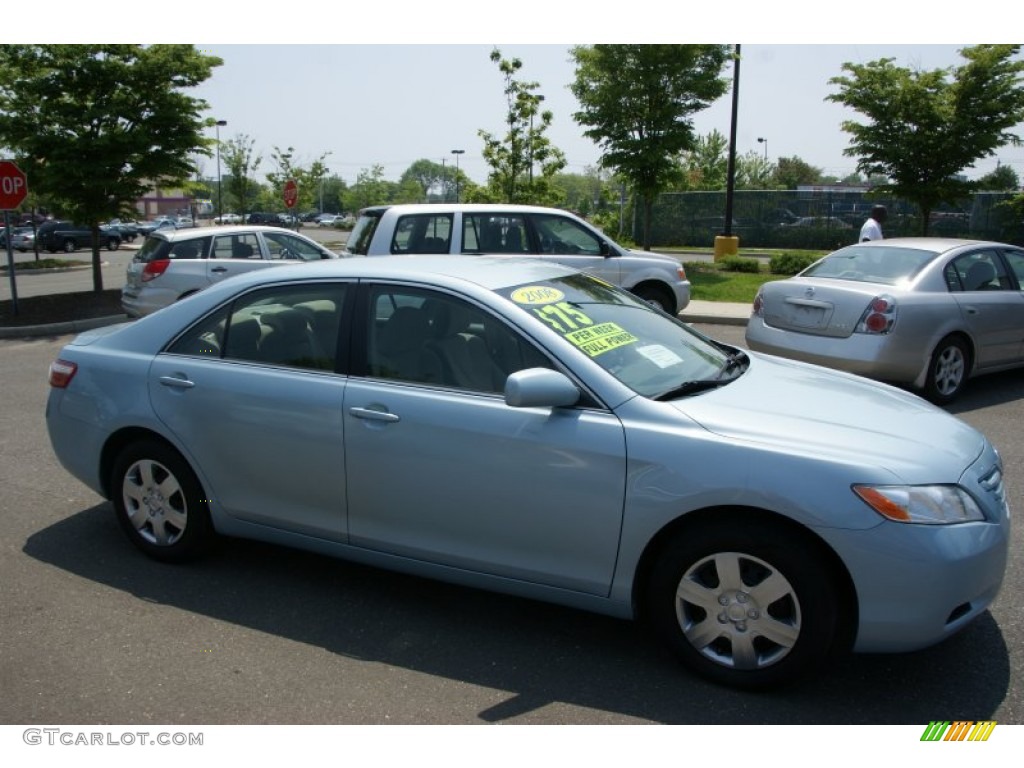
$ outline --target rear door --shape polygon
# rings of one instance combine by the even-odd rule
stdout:
[[[1009,273],[1003,260],[995,249],[980,249],[957,257],[946,268],[947,282],[960,309],[964,321],[975,342],[976,367],[985,368],[1010,364],[1020,359],[1024,342],[1024,299],[1016,278]]]
[[[256,232],[236,232],[214,236],[211,253],[207,261],[207,280],[212,284],[231,276],[273,265],[267,258]]]

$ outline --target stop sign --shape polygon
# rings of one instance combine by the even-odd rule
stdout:
[[[13,210],[19,207],[27,195],[28,190],[26,176],[14,162],[5,160],[0,162],[0,210]]]
[[[290,209],[296,205],[298,192],[297,184],[294,179],[290,179],[285,182],[283,189],[283,200],[286,207]]]

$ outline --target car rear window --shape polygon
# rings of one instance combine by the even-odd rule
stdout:
[[[855,245],[832,253],[803,271],[800,276],[869,282],[889,285],[893,285],[911,278],[926,264],[936,257],[935,251],[898,247],[859,246]]]
[[[210,249],[211,237],[192,238],[170,242],[162,237],[149,236],[145,241],[133,260],[143,263],[166,259],[189,259],[206,258]]]
[[[358,255],[367,255],[368,249],[380,220],[382,211],[373,211],[361,213],[347,241],[346,250],[350,253]]]

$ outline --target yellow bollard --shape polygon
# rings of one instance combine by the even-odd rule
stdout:
[[[719,262],[729,256],[738,256],[739,240],[738,236],[716,236],[714,247],[714,261]]]

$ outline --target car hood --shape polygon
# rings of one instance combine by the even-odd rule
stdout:
[[[840,461],[862,464],[872,463],[893,473],[902,483],[954,482],[981,453],[986,441],[979,431],[913,394],[854,375],[813,365],[750,352],[751,362],[746,372],[733,382],[712,391],[672,402],[677,408],[710,432],[732,439],[768,444],[789,452],[828,456]]]

